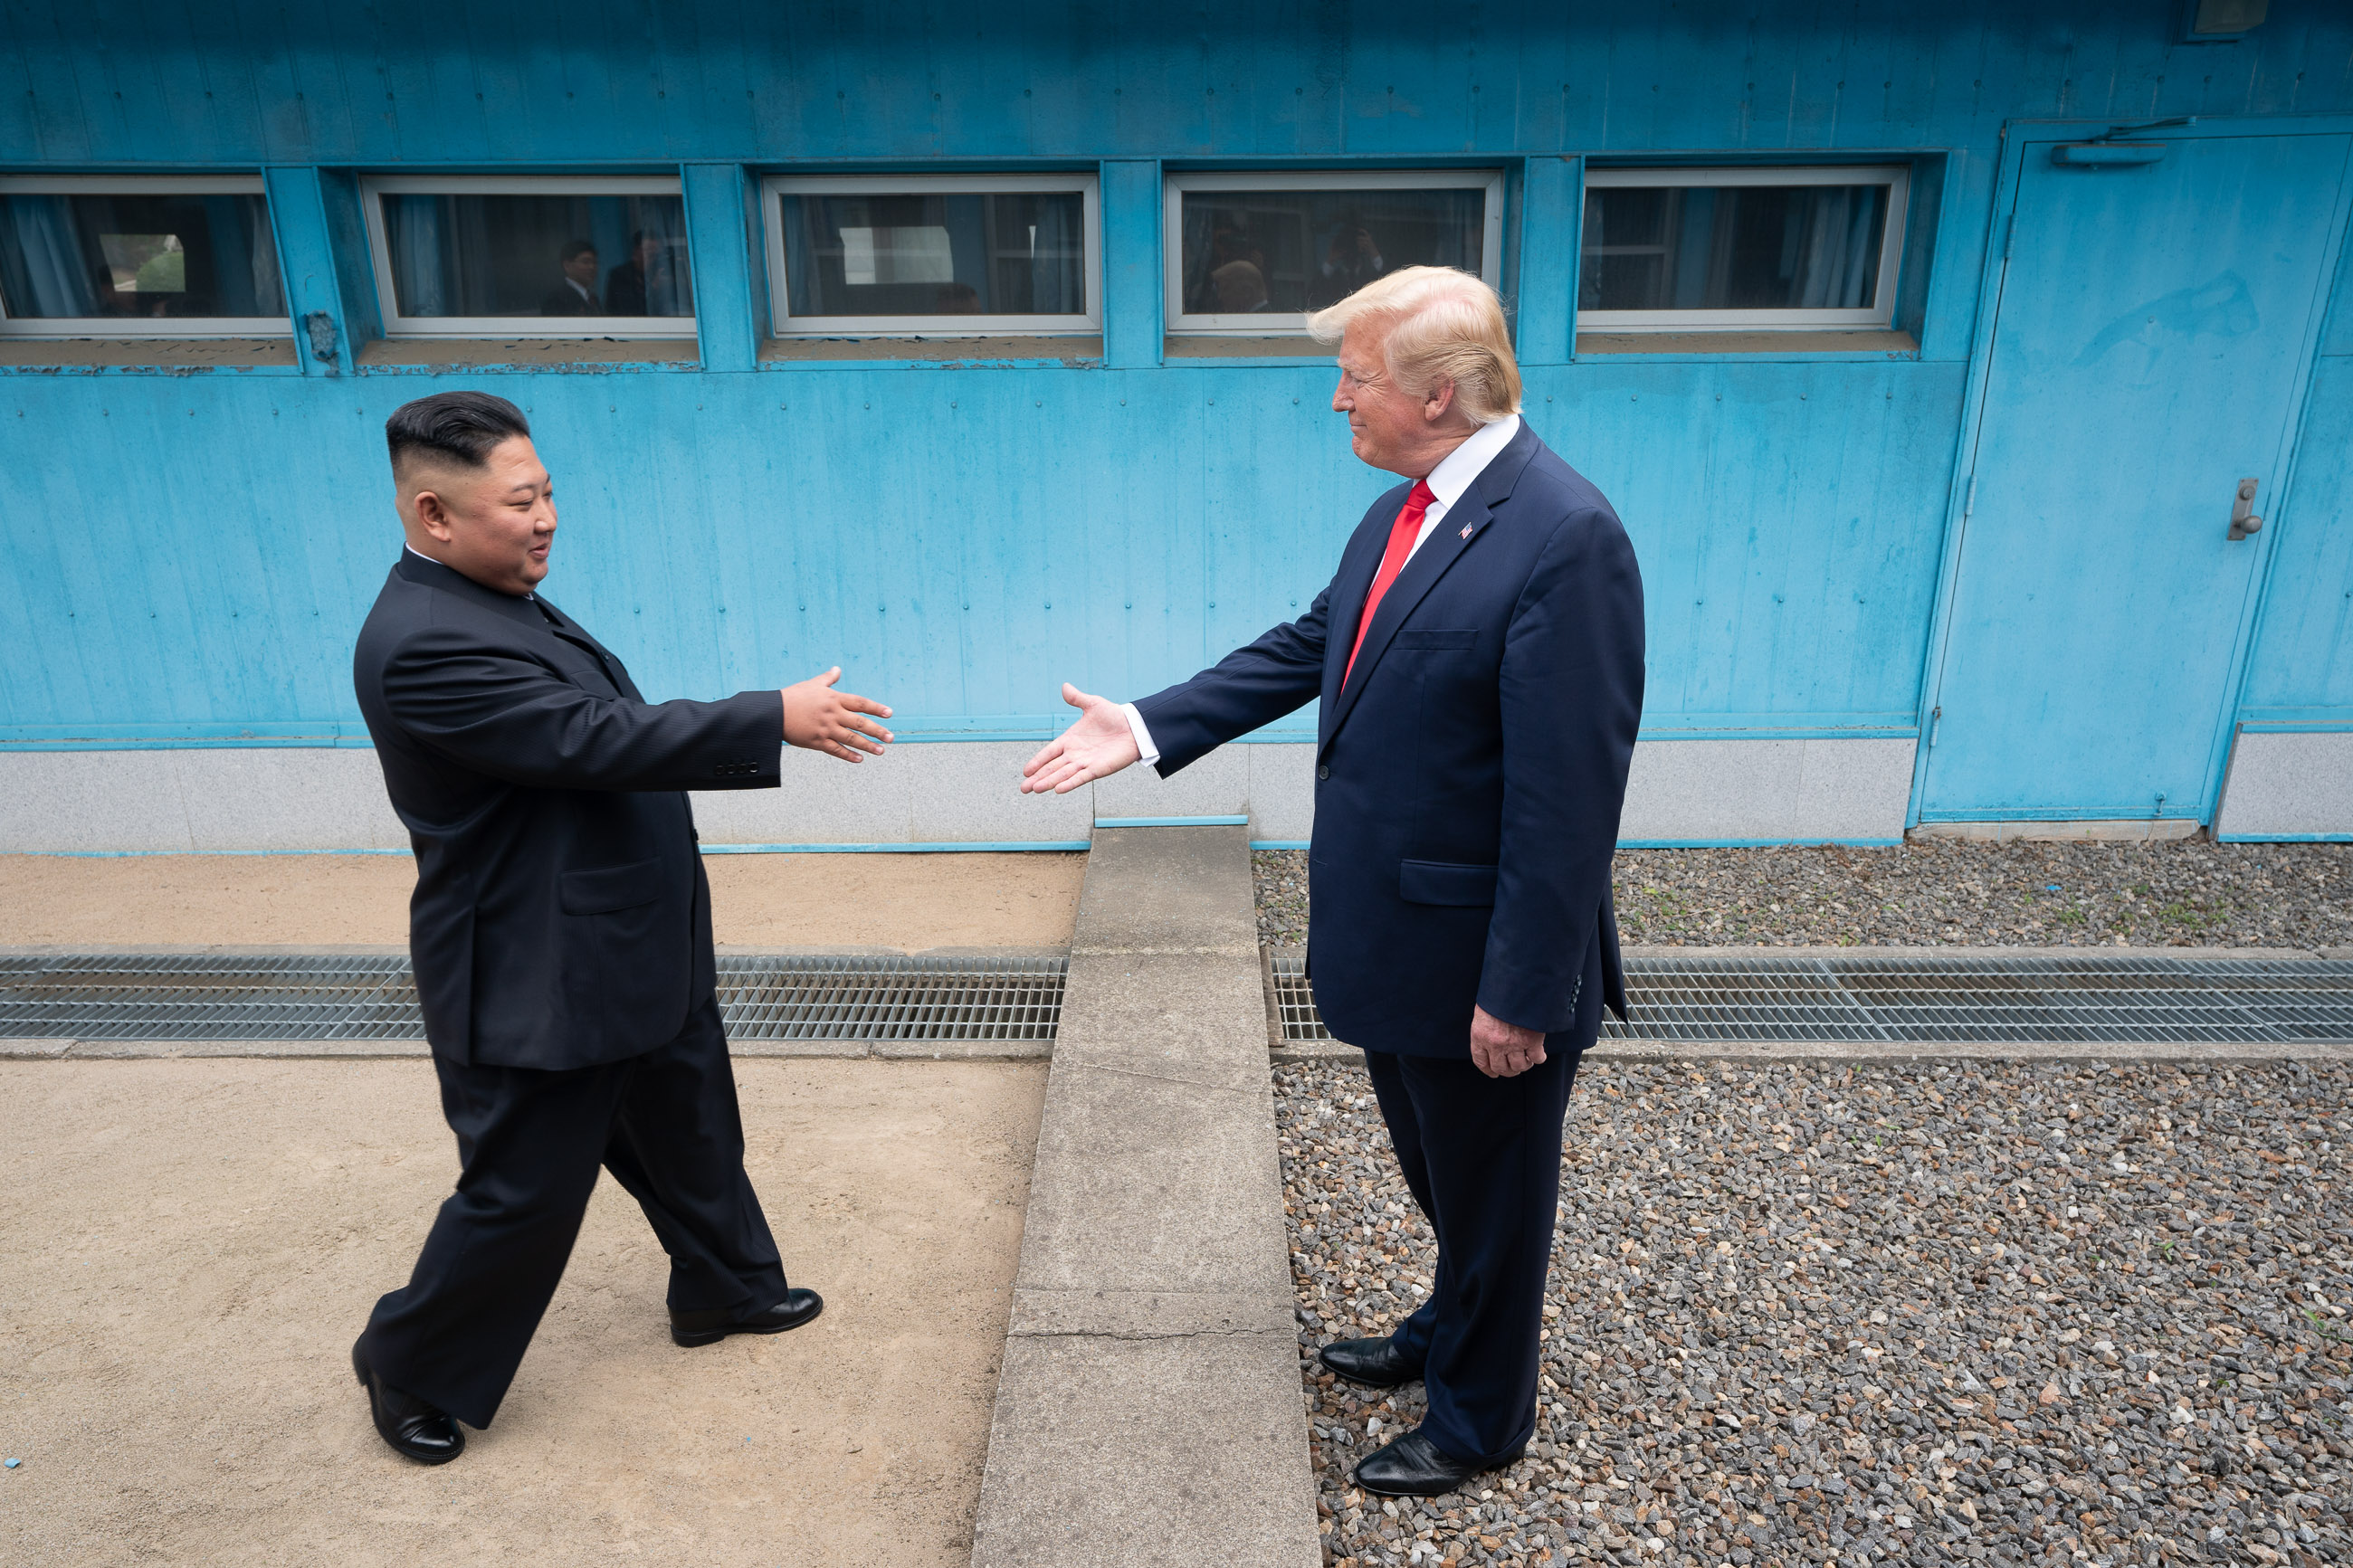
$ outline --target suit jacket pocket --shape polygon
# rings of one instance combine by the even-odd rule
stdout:
[[[654,902],[661,895],[660,860],[649,859],[619,866],[563,872],[558,882],[562,911],[572,916],[607,913]]]
[[[1448,906],[1492,906],[1495,900],[1497,868],[1493,865],[1450,863],[1409,859],[1400,862],[1400,895],[1407,902]]]
[[[1393,637],[1390,646],[1396,650],[1470,650],[1475,647],[1479,633],[1477,628],[1401,628]]]

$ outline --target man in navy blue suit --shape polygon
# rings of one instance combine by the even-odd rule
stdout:
[[[1377,500],[1345,546],[1334,579],[1307,612],[1182,684],[1128,706],[1063,688],[1083,716],[1026,765],[1023,790],[1064,792],[1143,760],[1164,774],[1320,697],[1309,963],[1320,1011],[1335,1037],[1360,1047],[1405,1177],[1439,1238],[1434,1291],[1391,1335],[1325,1344],[1320,1357],[1335,1374],[1377,1389],[1425,1381],[1429,1411],[1422,1424],[1360,1462],[1356,1479],[1373,1492],[1435,1496],[1517,1458],[1534,1432],[1543,1299],[1557,1203],[1563,1119],[1578,1057],[1598,1037],[1603,1005],[1626,1013],[1609,879],[1644,684],[1642,589],[1630,541],[1608,501],[1519,419],[1520,382],[1499,300],[1480,279],[1442,268],[1394,271],[1308,321],[1318,340],[1340,343],[1335,411],[1346,414],[1357,458],[1409,479]]]

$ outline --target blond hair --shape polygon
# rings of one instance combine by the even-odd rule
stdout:
[[[1377,279],[1334,305],[1307,316],[1307,330],[1318,342],[1336,344],[1354,323],[1388,324],[1383,351],[1388,368],[1403,391],[1421,397],[1441,381],[1454,384],[1456,405],[1480,425],[1493,423],[1519,411],[1522,388],[1501,300],[1489,285],[1472,274],[1448,268],[1419,266],[1400,268]]]

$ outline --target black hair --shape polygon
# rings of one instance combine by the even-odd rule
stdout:
[[[471,468],[485,468],[490,452],[504,440],[531,434],[523,413],[510,401],[484,392],[452,391],[432,395],[400,405],[386,422],[385,432],[391,459],[396,469],[406,453],[430,453]]]
[[[568,264],[582,254],[594,254],[596,248],[593,242],[586,239],[574,239],[565,244],[560,252],[560,263]]]

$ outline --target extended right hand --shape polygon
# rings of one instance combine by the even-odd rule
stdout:
[[[862,697],[831,689],[842,672],[837,666],[821,675],[781,689],[785,739],[789,745],[822,752],[851,763],[862,762],[861,752],[879,755],[894,738],[890,731],[860,714],[889,718],[891,708]]]
[[[1120,706],[1101,696],[1085,694],[1065,682],[1061,692],[1066,702],[1082,710],[1082,717],[1039,752],[1024,766],[1021,793],[1064,793],[1115,773],[1136,762],[1140,755],[1133,731]]]

